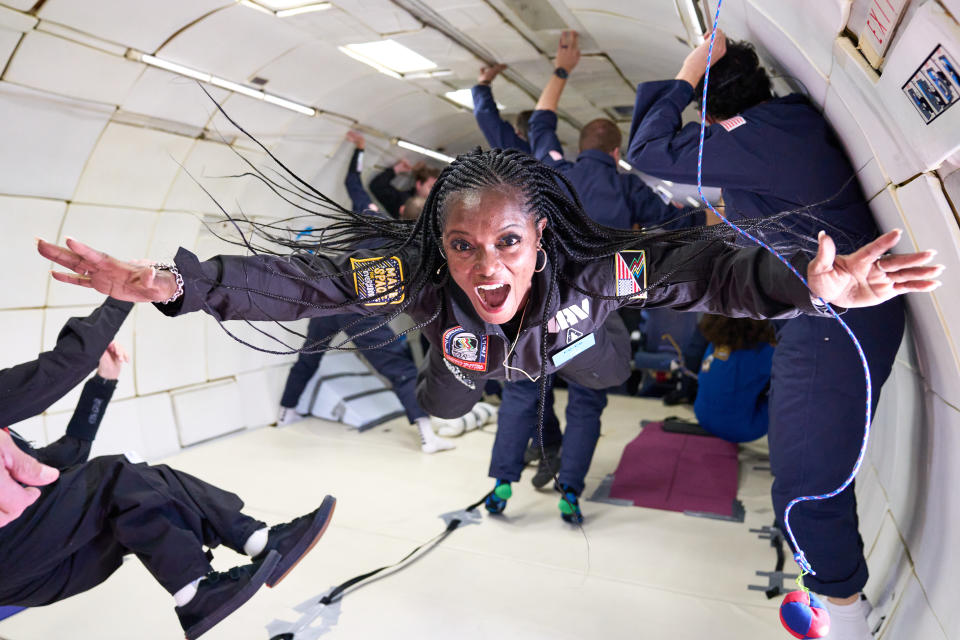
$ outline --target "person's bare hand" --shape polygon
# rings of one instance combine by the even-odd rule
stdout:
[[[821,231],[818,237],[819,245],[817,256],[808,264],[807,277],[812,293],[827,302],[850,308],[877,305],[903,293],[912,292],[929,292],[940,286],[941,282],[935,279],[943,272],[943,265],[929,265],[936,252],[930,251],[897,255],[886,255],[898,242],[902,234],[901,230],[894,230],[881,236],[849,255],[836,255],[836,246],[831,237]]]
[[[695,88],[705,74],[711,38],[709,31],[704,37],[704,42],[692,50],[685,59],[680,71],[675,79],[686,80]],[[711,67],[726,54],[726,37],[724,31],[718,28],[710,61]]]
[[[352,130],[346,134],[346,139],[352,143],[353,143],[356,148],[362,150],[365,148],[365,137],[359,132]]]
[[[555,63],[555,67],[562,68],[569,73],[575,68],[579,61],[581,54],[578,42],[578,32],[571,30],[563,32],[560,37]]]
[[[395,173],[399,174],[404,173],[409,173],[413,168],[407,159],[403,158],[394,164],[393,168]]]
[[[495,65],[482,67],[478,78],[477,83],[481,85],[490,85],[495,78],[504,70],[507,68],[507,64],[493,64]]]
[[[9,434],[0,429],[0,528],[15,520],[40,497],[41,493],[37,487],[47,485],[55,481],[60,476],[57,469],[44,465],[18,448]]]
[[[163,302],[171,298],[177,291],[176,277],[168,271],[159,271],[143,261],[131,262],[121,261],[71,238],[66,239],[66,248],[38,239],[37,244],[38,252],[44,257],[72,271],[73,273],[53,271],[52,276],[58,281],[94,289],[117,299],[133,302]]]
[[[130,361],[130,357],[123,347],[117,342],[113,340],[101,356],[97,372],[99,376],[107,380],[117,380],[122,369],[122,364]]]

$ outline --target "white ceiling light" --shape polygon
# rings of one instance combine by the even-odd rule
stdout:
[[[349,44],[339,49],[344,53],[381,71],[385,69],[392,71],[395,76],[414,72],[427,71],[437,69],[438,65],[405,46],[391,39],[365,43]]]
[[[628,163],[622,159],[620,159],[618,164],[624,171],[631,172],[634,168]]]
[[[474,107],[471,89],[460,89],[462,90],[451,91],[444,94],[447,99],[472,110]],[[497,102],[496,105],[498,109],[505,109],[504,105]]]
[[[402,79],[401,75],[397,73],[354,52],[346,47],[340,46],[338,48],[341,52],[358,61],[368,65],[380,72],[396,79]]]
[[[333,5],[329,2],[320,2],[292,8],[277,10],[274,14],[279,18],[284,18],[311,12],[324,11],[330,9]]]
[[[271,15],[275,15],[274,11],[254,2],[251,0],[240,0],[239,4],[248,8],[267,14]]]
[[[148,54],[142,54],[139,59],[146,64],[217,86],[224,89],[273,104],[305,115],[312,116],[316,115],[316,109],[276,96],[221,78],[197,70],[164,60]]]
[[[700,207],[702,203],[698,200],[690,196],[689,195],[686,199],[686,200],[691,206],[696,207]]]
[[[694,3],[698,0],[680,0],[680,4],[684,7],[687,17],[688,24],[693,37],[697,45],[704,43],[703,32],[704,28]]]
[[[439,152],[407,141],[402,139],[397,139],[395,142],[399,147],[413,151],[422,155],[448,163],[453,162],[454,158]]]

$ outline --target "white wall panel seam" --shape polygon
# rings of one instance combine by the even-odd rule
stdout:
[[[111,42],[63,24],[47,20],[41,20],[35,27],[36,31],[57,37],[119,57],[124,57],[128,48],[121,44]]]

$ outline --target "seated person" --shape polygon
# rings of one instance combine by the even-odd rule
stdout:
[[[125,555],[135,553],[162,586],[175,597],[176,611],[188,639],[199,637],[248,600],[263,583],[275,587],[315,544],[331,519],[336,500],[328,496],[317,511],[288,523],[267,529],[265,524],[241,513],[242,501],[236,496],[164,465],[133,464],[123,456],[106,456],[87,461],[89,446],[111,394],[97,387],[111,387],[94,377],[88,384],[68,434],[50,446],[35,451],[26,441],[0,429],[0,594],[0,605],[41,606],[62,600],[101,584],[120,566]],[[72,318],[62,330],[54,349],[29,362],[0,371],[0,424],[11,424],[41,412],[91,372],[101,354],[101,375],[118,369],[123,351],[107,346],[133,304],[110,299],[85,319]],[[213,548],[221,544],[251,556],[252,563],[222,573],[213,571],[204,547]]]
[[[694,406],[696,416],[701,426],[716,436],[732,442],[749,442],[767,434],[769,420],[768,411],[770,381],[775,339],[773,326],[769,322],[744,318],[731,318],[706,314],[700,322],[700,330],[710,343],[700,369],[698,390]]]

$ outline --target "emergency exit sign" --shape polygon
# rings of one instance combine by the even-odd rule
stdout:
[[[872,0],[868,13],[865,26],[859,35],[859,47],[867,59],[873,67],[879,68],[894,33],[896,27],[906,7],[908,0]]]

